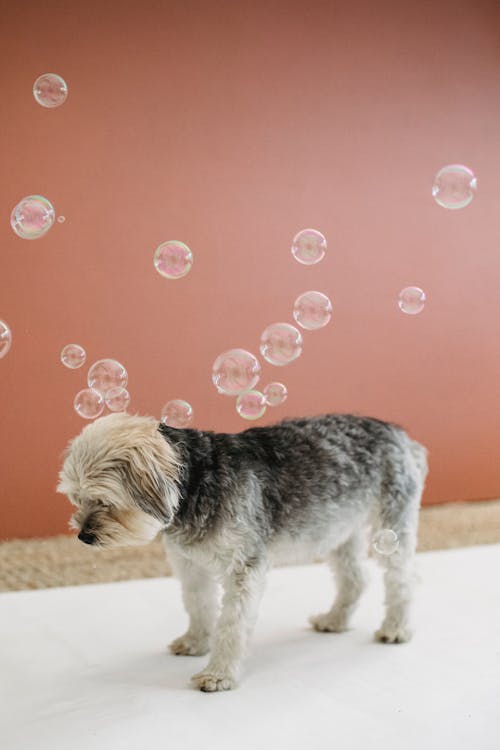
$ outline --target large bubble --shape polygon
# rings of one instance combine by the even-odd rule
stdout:
[[[193,408],[189,403],[181,399],[173,399],[166,403],[161,410],[161,422],[169,426],[180,429],[188,427],[193,418]]]
[[[424,291],[417,287],[406,287],[399,293],[398,305],[402,312],[413,315],[420,313],[424,308],[426,300],[426,296]]]
[[[88,386],[98,391],[104,396],[113,388],[119,387],[126,388],[128,381],[128,373],[122,364],[115,360],[111,359],[104,359],[96,362],[91,366],[88,372],[87,381]]]
[[[238,414],[243,418],[249,420],[255,420],[263,416],[266,411],[267,406],[265,397],[261,392],[254,390],[250,390],[242,393],[238,396],[236,403],[236,409]]]
[[[272,382],[267,385],[263,390],[263,394],[265,398],[267,405],[272,406],[277,406],[282,404],[286,400],[288,393],[287,389],[285,385],[279,382]]]
[[[260,351],[264,358],[271,364],[279,366],[288,364],[300,356],[302,349],[302,337],[298,329],[287,323],[275,323],[267,327],[262,334],[261,339]]]
[[[8,352],[11,346],[12,342],[12,334],[10,329],[6,322],[0,319],[0,359],[4,357]]]
[[[180,241],[172,240],[163,243],[159,245],[154,254],[154,264],[157,271],[166,278],[173,280],[183,277],[190,271],[193,263],[193,256],[189,247]]]
[[[62,363],[67,367],[71,369],[76,369],[82,366],[86,360],[86,353],[84,348],[77,344],[68,344],[62,349],[60,357]]]
[[[130,395],[127,389],[121,386],[117,386],[107,391],[105,398],[106,405],[111,412],[125,412],[130,402]]]
[[[213,364],[212,377],[213,382],[219,392],[228,395],[237,395],[243,391],[252,389],[257,383],[259,379],[261,371],[261,367],[258,360],[254,355],[247,351],[242,349],[233,349],[220,354]]]
[[[332,305],[330,299],[323,293],[316,291],[309,291],[300,295],[296,300],[294,304],[293,314],[296,322],[303,328],[309,330],[315,330],[327,325],[331,318],[332,310]]]
[[[84,419],[93,419],[97,417],[102,413],[105,404],[103,395],[93,388],[82,389],[75,397],[74,402],[75,411]]]
[[[37,239],[43,236],[53,225],[55,218],[55,211],[51,203],[45,197],[38,195],[32,195],[24,198],[15,206],[11,214],[10,222],[13,229],[18,236],[24,239]]]
[[[436,202],[441,206],[445,208],[455,210],[463,208],[469,205],[475,196],[477,188],[477,180],[472,170],[463,165],[457,164],[445,166],[436,174],[432,188],[432,194]]]
[[[291,249],[293,257],[299,262],[306,265],[310,265],[315,264],[322,260],[326,252],[327,247],[327,243],[326,239],[322,233],[314,229],[304,229],[297,233],[293,239]]]
[[[63,104],[67,98],[68,90],[67,84],[61,76],[53,73],[47,73],[38,77],[35,82],[33,88],[33,94],[36,101],[42,106],[48,108],[54,108]]]

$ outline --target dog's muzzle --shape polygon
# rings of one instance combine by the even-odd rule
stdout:
[[[94,534],[86,531],[82,529],[78,535],[78,539],[86,544],[93,545],[96,540],[96,538]]]

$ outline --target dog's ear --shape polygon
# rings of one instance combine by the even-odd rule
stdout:
[[[121,458],[123,482],[131,498],[140,509],[162,523],[169,524],[172,520],[178,500],[177,481],[179,468],[177,459],[170,445],[156,429],[149,434],[143,435],[143,439],[126,450]]]

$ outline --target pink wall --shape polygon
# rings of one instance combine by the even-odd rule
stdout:
[[[8,4],[2,16],[2,144],[0,314],[13,330],[13,348],[0,363],[0,533],[2,538],[63,533],[71,508],[54,490],[62,447],[85,424],[72,410],[73,395],[83,386],[87,369],[68,371],[58,361],[62,345],[76,341],[86,348],[90,361],[110,355],[128,366],[133,410],[158,415],[163,402],[179,396],[193,403],[196,427],[238,431],[248,426],[234,412],[234,400],[217,395],[210,378],[212,362],[220,352],[237,345],[257,352],[260,333],[271,322],[291,319],[291,305],[299,292],[315,288],[333,297],[334,319],[324,330],[305,334],[304,355],[286,369],[264,365],[263,383],[282,378],[291,393],[285,406],[267,412],[260,425],[285,416],[348,410],[398,421],[431,449],[427,503],[499,496],[500,472],[497,455],[500,354],[499,336],[500,206],[500,10],[495,2],[262,2],[62,2]],[[430,197],[431,178],[441,166],[456,161],[472,166],[478,176],[478,197],[466,210],[454,212],[439,208]],[[67,219],[38,241],[20,240],[9,227],[9,214],[16,201],[32,192],[47,196]],[[190,275],[174,283],[161,278],[151,265],[154,248],[169,238],[189,243],[196,259]],[[288,251],[293,234],[308,225],[320,229],[330,241],[327,258],[315,267],[298,266]],[[69,99],[60,109],[44,110],[31,97],[33,79],[47,71],[60,73],[69,83]],[[420,316],[404,316],[396,306],[398,290],[411,283],[425,288],[429,302]]]

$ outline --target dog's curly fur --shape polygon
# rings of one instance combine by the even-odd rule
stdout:
[[[148,417],[112,414],[89,424],[69,445],[57,488],[77,507],[70,523],[84,542],[101,547],[146,543],[162,531],[170,562],[181,579],[184,603],[190,618],[189,629],[169,646],[174,654],[199,655],[212,651],[208,666],[192,680],[203,691],[226,690],[236,686],[247,641],[254,623],[268,568],[273,563],[327,557],[337,578],[337,594],[330,611],[310,618],[317,631],[338,632],[345,630],[364,586],[363,560],[366,544],[366,530],[392,529],[398,536],[399,548],[385,559],[386,614],[376,639],[396,644],[410,638],[408,615],[413,585],[413,566],[420,500],[427,471],[426,451],[399,427],[378,420],[347,415],[327,415],[315,418],[288,420],[274,426],[253,428],[234,435],[187,429],[172,429]],[[224,590],[221,609],[217,598],[219,582]]]

